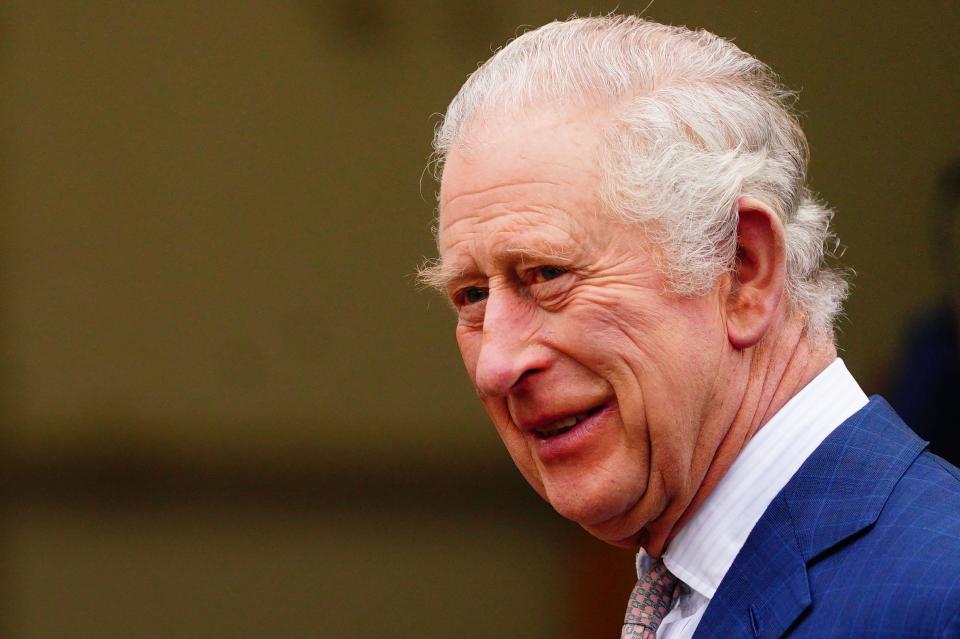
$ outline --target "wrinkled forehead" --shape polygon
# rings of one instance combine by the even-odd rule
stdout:
[[[596,223],[603,216],[599,195],[600,175],[597,158],[599,140],[596,121],[588,116],[545,111],[530,115],[522,120],[484,122],[473,131],[472,144],[451,148],[442,178],[437,236],[442,268],[448,274],[460,269],[484,268],[544,256],[555,257],[554,263],[563,263],[563,257],[581,253],[600,242],[596,236],[609,232],[609,225]]]
[[[507,184],[535,175],[552,176],[564,180],[563,172],[568,169],[586,173],[585,177],[591,178],[597,173],[598,155],[605,114],[598,109],[562,109],[547,105],[521,112],[480,112],[463,126],[444,159],[438,205],[441,216],[448,201],[466,192],[485,190],[493,183]]]
[[[598,207],[596,181],[591,179],[591,171],[577,168],[574,162],[560,162],[549,164],[519,162],[515,171],[493,160],[459,164],[455,161],[450,164],[437,226],[438,249],[443,257],[456,245],[462,252],[469,247],[471,238],[483,237],[483,244],[490,251],[494,245],[504,250],[515,250],[535,241],[544,244],[568,244],[584,231],[597,216]]]

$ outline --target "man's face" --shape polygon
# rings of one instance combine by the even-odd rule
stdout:
[[[718,408],[723,358],[728,351],[719,293],[687,299],[665,293],[665,281],[657,266],[657,254],[640,229],[615,220],[598,205],[597,121],[589,116],[540,112],[508,124],[484,125],[468,153],[456,149],[449,153],[440,190],[439,251],[450,279],[448,292],[458,310],[457,340],[470,378],[514,461],[530,484],[561,513],[610,543],[636,544],[639,529],[668,510],[683,510],[697,488],[716,446],[698,447],[703,425]]]

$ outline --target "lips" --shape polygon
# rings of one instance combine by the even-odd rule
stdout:
[[[575,459],[599,445],[610,431],[605,426],[609,421],[608,417],[616,411],[616,402],[607,402],[584,411],[574,413],[566,412],[559,415],[555,413],[537,420],[517,423],[527,434],[531,441],[532,449],[542,464],[551,464]]]
[[[594,409],[573,415],[566,416],[544,426],[531,429],[536,436],[541,439],[549,439],[568,432],[576,426],[577,424],[586,419],[598,409]]]
[[[603,403],[582,411],[544,414],[524,419],[514,418],[515,423],[535,438],[542,441],[554,439],[566,434],[585,422],[591,422],[593,417],[607,408],[609,404]]]

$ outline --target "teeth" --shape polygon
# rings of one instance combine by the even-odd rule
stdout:
[[[586,412],[559,420],[544,428],[537,429],[538,436],[545,438],[561,434],[573,428],[577,423],[586,418],[588,414]]]

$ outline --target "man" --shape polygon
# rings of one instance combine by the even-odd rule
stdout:
[[[643,548],[638,557],[639,581],[628,607],[623,637],[960,637],[960,473],[929,453],[880,398],[868,400],[837,357],[831,325],[847,292],[843,277],[823,264],[832,213],[806,189],[806,139],[785,105],[789,97],[766,66],[715,35],[630,18],[607,16],[553,23],[519,37],[477,70],[452,102],[434,140],[442,169],[438,226],[439,260],[422,271],[424,280],[446,292],[458,312],[457,338],[470,379],[524,478],[559,512],[610,544]]]

